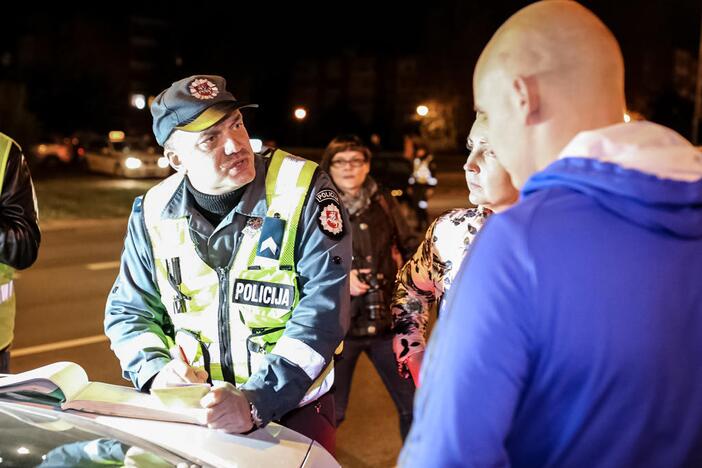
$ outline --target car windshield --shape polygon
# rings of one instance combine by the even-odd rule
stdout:
[[[115,150],[120,152],[137,151],[153,151],[154,146],[151,141],[142,139],[127,139],[127,140],[115,142],[111,142]]]
[[[29,466],[52,467],[66,466],[95,467],[113,466],[162,467],[175,466],[185,461],[149,443],[106,427],[100,425],[89,419],[80,416],[0,401],[0,466]]]

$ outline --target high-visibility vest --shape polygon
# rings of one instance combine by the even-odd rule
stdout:
[[[433,160],[433,155],[429,155],[424,158],[414,158],[413,163],[413,173],[412,175],[413,183],[428,185],[436,185],[436,180],[431,171],[430,165]]]
[[[265,182],[267,207],[266,219],[252,219],[247,227],[237,234],[236,252],[231,267],[214,269],[202,260],[191,237],[188,217],[164,219],[160,215],[183,181],[183,174],[175,174],[148,191],[144,198],[144,219],[153,250],[157,281],[162,301],[174,326],[176,343],[181,346],[192,365],[206,369],[213,380],[225,380],[240,386],[259,369],[265,355],[273,351],[299,301],[294,250],[298,224],[317,164],[277,150],[271,158]],[[333,362],[330,362],[311,386],[300,405],[316,399],[330,388],[333,381]]]
[[[5,264],[0,264],[0,350],[4,349],[12,342],[15,318],[15,299],[13,278],[14,272],[13,268]],[[6,135],[0,132],[0,194],[2,191],[2,187],[7,164],[11,148],[13,144],[19,146],[16,142]]]

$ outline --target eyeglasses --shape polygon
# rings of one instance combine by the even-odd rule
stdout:
[[[336,169],[340,169],[348,165],[354,168],[358,168],[362,166],[366,163],[366,160],[362,158],[355,158],[350,160],[338,159],[330,161],[330,166]]]

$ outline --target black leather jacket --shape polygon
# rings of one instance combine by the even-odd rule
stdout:
[[[0,263],[6,264],[17,269],[25,269],[32,265],[37,258],[41,235],[38,222],[35,193],[27,163],[19,147],[13,145],[8,158],[0,198]]]
[[[382,274],[379,284],[384,300],[385,306],[382,311],[382,316],[375,320],[368,314],[367,307],[369,300],[374,300],[373,296],[367,293],[361,296],[352,297],[351,309],[353,317],[349,336],[362,336],[388,334],[391,323],[390,302],[398,267],[392,255],[392,247],[395,246],[405,262],[412,255],[418,244],[417,236],[408,227],[403,217],[398,203],[388,191],[379,186],[377,191],[372,195],[370,205],[362,211],[349,216],[352,227],[353,259],[353,269],[371,269],[373,274]],[[373,325],[372,332],[367,332],[369,325]]]

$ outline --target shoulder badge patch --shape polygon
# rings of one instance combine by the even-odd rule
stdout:
[[[333,239],[340,239],[344,233],[344,229],[341,211],[339,203],[329,198],[319,204],[320,209],[318,219],[318,223],[320,228],[324,234]]]
[[[192,81],[189,85],[189,90],[191,95],[196,98],[202,100],[209,100],[215,98],[219,93],[219,89],[214,83],[207,79],[203,78],[197,78]]]
[[[286,223],[283,219],[272,217],[266,217],[263,222],[259,242],[256,255],[267,258],[276,260],[280,258],[281,250],[282,249]]]

